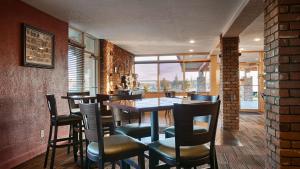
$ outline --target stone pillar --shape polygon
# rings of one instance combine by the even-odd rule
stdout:
[[[265,39],[265,58],[266,84],[265,96],[266,106],[265,108],[266,114],[267,146],[268,150],[268,156],[266,164],[266,168],[278,169],[289,168],[300,168],[300,0],[264,0],[265,6],[264,13],[265,19],[264,23]]]
[[[218,95],[219,93],[219,78],[218,80],[219,67],[217,59],[217,56],[215,55],[211,55],[210,58],[210,87],[211,85],[210,90],[210,95]]]
[[[239,130],[239,108],[240,110],[239,101],[239,55],[240,57],[239,48],[239,37],[222,37],[221,40],[221,53],[220,78],[221,78],[220,83],[221,84],[220,89],[220,95],[222,103],[221,107],[221,111],[223,116],[223,128],[231,130]]]

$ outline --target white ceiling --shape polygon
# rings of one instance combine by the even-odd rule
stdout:
[[[51,15],[68,22],[74,27],[93,35],[98,38],[107,39],[129,51],[135,54],[153,54],[176,53],[186,53],[190,49],[194,49],[194,52],[209,52],[214,46],[226,24],[231,20],[235,13],[246,0],[125,0],[37,0],[22,0],[25,2]],[[187,43],[190,39],[194,39],[197,43],[193,44]]]
[[[240,48],[242,48],[247,51],[251,51],[256,50],[263,51],[264,45],[264,17],[262,13],[261,15],[256,18],[240,35]],[[259,38],[261,40],[259,41],[254,41],[255,38]]]

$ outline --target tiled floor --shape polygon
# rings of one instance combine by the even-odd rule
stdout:
[[[240,130],[235,132],[223,130],[220,128],[217,133],[216,145],[219,168],[222,169],[263,169],[266,157],[265,139],[264,122],[264,115],[253,115],[249,114],[241,114],[240,119]],[[55,169],[80,169],[73,161],[72,155],[67,155],[65,149],[60,149],[62,150],[58,150],[57,155]],[[17,169],[41,169],[43,164],[44,156],[45,155],[41,155],[15,168]],[[110,166],[105,167],[110,169]]]

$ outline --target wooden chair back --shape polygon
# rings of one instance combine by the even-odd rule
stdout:
[[[204,95],[194,94],[189,95],[191,96],[191,100],[207,101],[216,102],[218,99],[219,101],[219,95],[215,96],[209,95]]]
[[[191,104],[174,104],[173,114],[174,118],[175,134],[176,158],[180,158],[180,151],[179,151],[181,146],[193,146],[200,145],[208,143],[213,147],[215,142],[215,137],[218,119],[219,113],[220,102],[219,100],[215,102]],[[193,122],[194,118],[199,116],[210,116],[209,125],[209,129],[205,132],[195,132]]]
[[[89,96],[90,94],[90,92],[88,91],[84,92],[67,92],[67,96]],[[69,99],[68,100],[69,107],[71,112],[73,108],[74,109],[79,108],[79,103],[76,103],[75,100]]]
[[[78,106],[80,107],[80,111],[83,117],[85,132],[86,139],[90,142],[97,142],[98,144],[99,151],[99,155],[102,155],[103,153],[104,148],[103,143],[103,136],[101,112],[99,112],[98,105],[98,103],[93,103],[85,104],[87,103],[82,103]]]
[[[57,109],[55,96],[52,94],[47,94],[46,96],[47,104],[50,114],[51,119],[56,118],[57,116]]]

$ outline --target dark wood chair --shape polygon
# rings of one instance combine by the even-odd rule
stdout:
[[[82,136],[82,117],[77,115],[69,114],[71,115],[58,115],[57,111],[56,102],[55,96],[51,94],[52,95],[46,95],[47,103],[50,114],[50,126],[48,142],[45,159],[44,164],[44,168],[48,167],[47,166],[48,156],[50,148],[52,148],[52,153],[50,165],[50,169],[53,169],[55,156],[56,148],[59,148],[69,146],[73,146],[74,160],[77,161],[77,156],[78,144],[80,147],[80,153],[81,165],[83,168],[83,157]],[[74,128],[73,133],[71,137],[63,138],[57,138],[58,131],[58,127],[60,127],[61,126],[71,126]],[[53,127],[54,129],[54,136],[53,133]],[[78,132],[79,134],[79,141],[78,138]],[[63,143],[61,142],[65,142],[68,141],[67,143]],[[62,143],[58,144],[56,144],[60,142]]]
[[[121,112],[123,117],[124,119],[124,113],[127,120],[128,120],[128,124],[124,124],[124,122],[122,125],[115,128],[115,133],[120,134],[127,135],[135,138],[140,139],[144,137],[148,137],[151,136],[151,128],[150,124],[144,123],[142,123],[142,117],[141,113],[137,112],[132,112],[124,111],[120,110],[123,112]],[[142,95],[140,94],[136,94],[138,95],[129,95],[126,96],[124,95],[113,98],[116,100],[135,100],[142,99]],[[132,124],[133,117],[137,117],[137,121],[139,122],[133,123]]]
[[[191,94],[190,96],[192,101],[193,100],[204,101],[215,102],[219,100],[219,96],[203,95],[195,94]],[[174,126],[170,126],[164,130],[166,139],[167,138],[174,137],[175,135],[175,131]],[[208,123],[209,117],[210,116],[204,116],[200,117],[195,117],[194,120],[196,122],[204,122]],[[194,131],[197,132],[203,132],[207,131],[207,128],[195,125],[194,127]]]
[[[71,116],[72,115],[76,115],[81,116],[81,114],[79,108],[79,103],[82,101],[78,100],[77,101],[70,99],[68,99],[68,103]],[[89,96],[90,94],[89,90],[84,92],[67,92],[67,96]],[[72,125],[71,127],[70,125],[69,132],[69,137],[72,137],[73,129]],[[68,155],[70,152],[70,146],[68,146],[67,151]],[[86,102],[88,102],[88,100],[83,100]]]
[[[99,103],[99,111],[100,109],[103,125],[103,130],[104,134],[107,134],[112,135],[114,132],[115,127],[116,127],[112,110],[107,106],[106,106],[102,103],[111,99],[111,96],[106,94],[98,94],[96,95],[97,99],[97,103]]]
[[[168,118],[170,123],[171,123],[171,116],[172,110],[166,110],[165,112],[165,116],[166,124],[168,124]],[[169,91],[165,92],[165,97],[168,97],[172,98],[176,97],[176,92],[174,91]]]
[[[80,110],[83,116],[85,127],[85,134],[88,141],[86,162],[87,166],[85,167],[89,168],[90,161],[96,162],[99,169],[104,169],[104,162],[111,162],[114,169],[114,163],[117,161],[122,160],[122,167],[125,166],[124,160],[138,155],[139,169],[145,169],[144,158],[144,151],[148,148],[144,144],[130,137],[123,135],[112,135],[104,138],[104,135],[102,126],[103,122],[102,123],[101,113],[99,110],[98,103],[91,103],[89,104],[80,104]]]
[[[219,113],[220,102],[219,100],[216,102],[205,103],[191,104],[174,104],[173,112],[175,125],[175,137],[157,141],[148,145],[149,147],[149,168],[153,169],[163,167],[163,166],[158,167],[158,160],[163,161],[167,167],[176,166],[177,169],[182,167],[186,168],[190,168],[205,164],[210,164],[210,167],[214,169],[218,167],[217,162],[215,147],[215,139],[218,119]],[[209,129],[205,132],[198,133],[194,131],[193,127],[193,123],[194,117],[198,116],[211,116],[209,123]],[[209,146],[206,144],[209,143]]]

